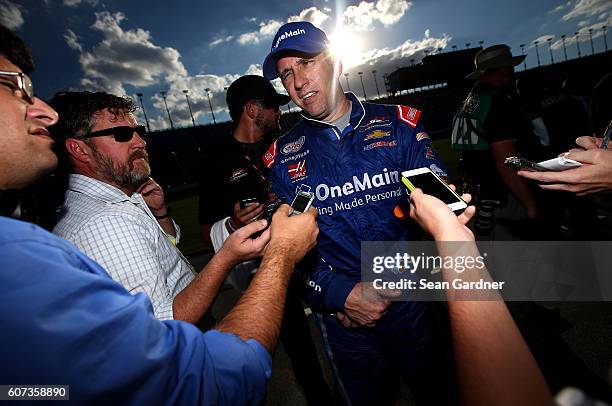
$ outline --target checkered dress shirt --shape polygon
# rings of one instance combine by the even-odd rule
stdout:
[[[135,193],[130,197],[116,187],[82,175],[72,174],[69,181],[69,188],[66,194],[62,217],[54,229],[54,233],[70,241],[105,268],[112,278],[119,282],[132,294],[143,292],[147,294],[152,302],[155,315],[158,319],[173,319],[172,304],[174,297],[194,279],[195,275],[193,268],[171,241],[171,236],[166,235],[139,193]],[[180,236],[179,226],[175,224],[177,243]]]

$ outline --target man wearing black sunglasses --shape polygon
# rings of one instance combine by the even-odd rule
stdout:
[[[102,267],[66,241],[32,224],[0,216],[0,319],[3,323],[0,338],[0,383],[20,388],[30,385],[66,385],[66,388],[37,387],[31,400],[49,399],[36,394],[47,391],[78,404],[244,404],[262,404],[271,370],[271,358],[277,338],[287,284],[295,265],[314,244],[318,230],[315,222],[316,210],[290,218],[291,208],[284,204],[275,215],[273,225],[254,241],[249,235],[265,227],[265,221],[256,222],[231,235],[233,249],[220,252],[205,270],[209,284],[215,283],[216,268],[227,269],[255,246],[267,244],[262,264],[248,290],[238,303],[214,329],[203,334],[192,325],[177,321],[159,321],[153,315],[151,303],[144,294],[132,295],[112,279]],[[0,194],[7,190],[24,188],[54,168],[58,161],[51,149],[53,142],[46,128],[57,122],[58,114],[16,80],[20,75],[0,75]],[[0,23],[0,71],[27,74],[34,68],[31,57],[23,42]],[[11,393],[5,385],[3,394]],[[145,167],[139,163],[132,166]]]
[[[50,131],[64,141],[63,155],[70,168],[69,185],[65,198],[63,215],[53,232],[70,241],[104,266],[111,276],[131,292],[145,292],[151,300],[156,317],[160,319],[180,319],[208,328],[213,324],[208,312],[227,270],[213,274],[204,272],[198,276],[176,246],[180,237],[180,230],[170,216],[161,187],[149,177],[151,169],[148,161],[144,127],[138,125],[133,114],[134,108],[131,99],[100,92],[60,92],[49,102],[59,112],[61,119]],[[250,253],[249,257],[260,255],[262,246]]]

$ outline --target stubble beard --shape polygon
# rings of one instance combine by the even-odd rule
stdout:
[[[276,119],[276,116],[272,116],[274,117],[267,120],[263,112],[260,112],[255,118],[255,123],[257,127],[261,129],[264,134],[275,133],[279,133],[281,130],[279,120]]]

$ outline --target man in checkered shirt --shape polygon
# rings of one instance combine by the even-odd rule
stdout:
[[[55,95],[51,102],[62,118],[51,130],[59,139],[64,139],[64,155],[71,168],[62,217],[53,232],[69,240],[100,264],[131,293],[144,292],[150,297],[156,317],[160,319],[175,319],[210,325],[207,313],[228,271],[214,266],[215,259],[198,275],[176,246],[180,238],[180,229],[169,215],[160,186],[151,178],[143,127],[138,125],[133,114],[134,108],[131,100],[101,92],[62,92]],[[262,254],[254,251],[253,256]]]

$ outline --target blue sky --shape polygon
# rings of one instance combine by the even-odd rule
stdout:
[[[357,71],[363,71],[367,94],[376,94],[371,72],[375,68],[382,89],[382,75],[438,49],[464,48],[468,42],[475,46],[482,40],[486,46],[496,43],[508,43],[516,55],[521,53],[520,44],[524,44],[529,67],[537,64],[532,42],[539,39],[542,63],[550,63],[548,44],[552,45],[555,59],[563,58],[560,35],[565,34],[568,57],[573,58],[577,53],[574,32],[579,31],[578,39],[583,53],[591,53],[588,31],[591,27],[596,52],[604,50],[602,25],[612,26],[612,1],[606,0],[412,0],[375,0],[359,1],[314,0],[280,1],[274,0],[174,1],[56,0],[0,0],[0,21],[20,34],[31,46],[38,68],[33,76],[36,92],[45,98],[62,89],[100,89],[133,97],[139,92],[144,94],[145,107],[153,128],[161,129],[169,126],[160,91],[165,90],[174,122],[182,127],[191,123],[183,89],[188,89],[197,124],[208,124],[211,117],[205,88],[209,88],[217,120],[227,120],[224,88],[239,76],[248,73],[259,73],[275,32],[282,23],[294,20],[309,20],[331,35],[341,25],[343,34],[333,37],[342,53],[353,91],[360,89]],[[608,31],[608,43],[612,48],[612,37]]]

